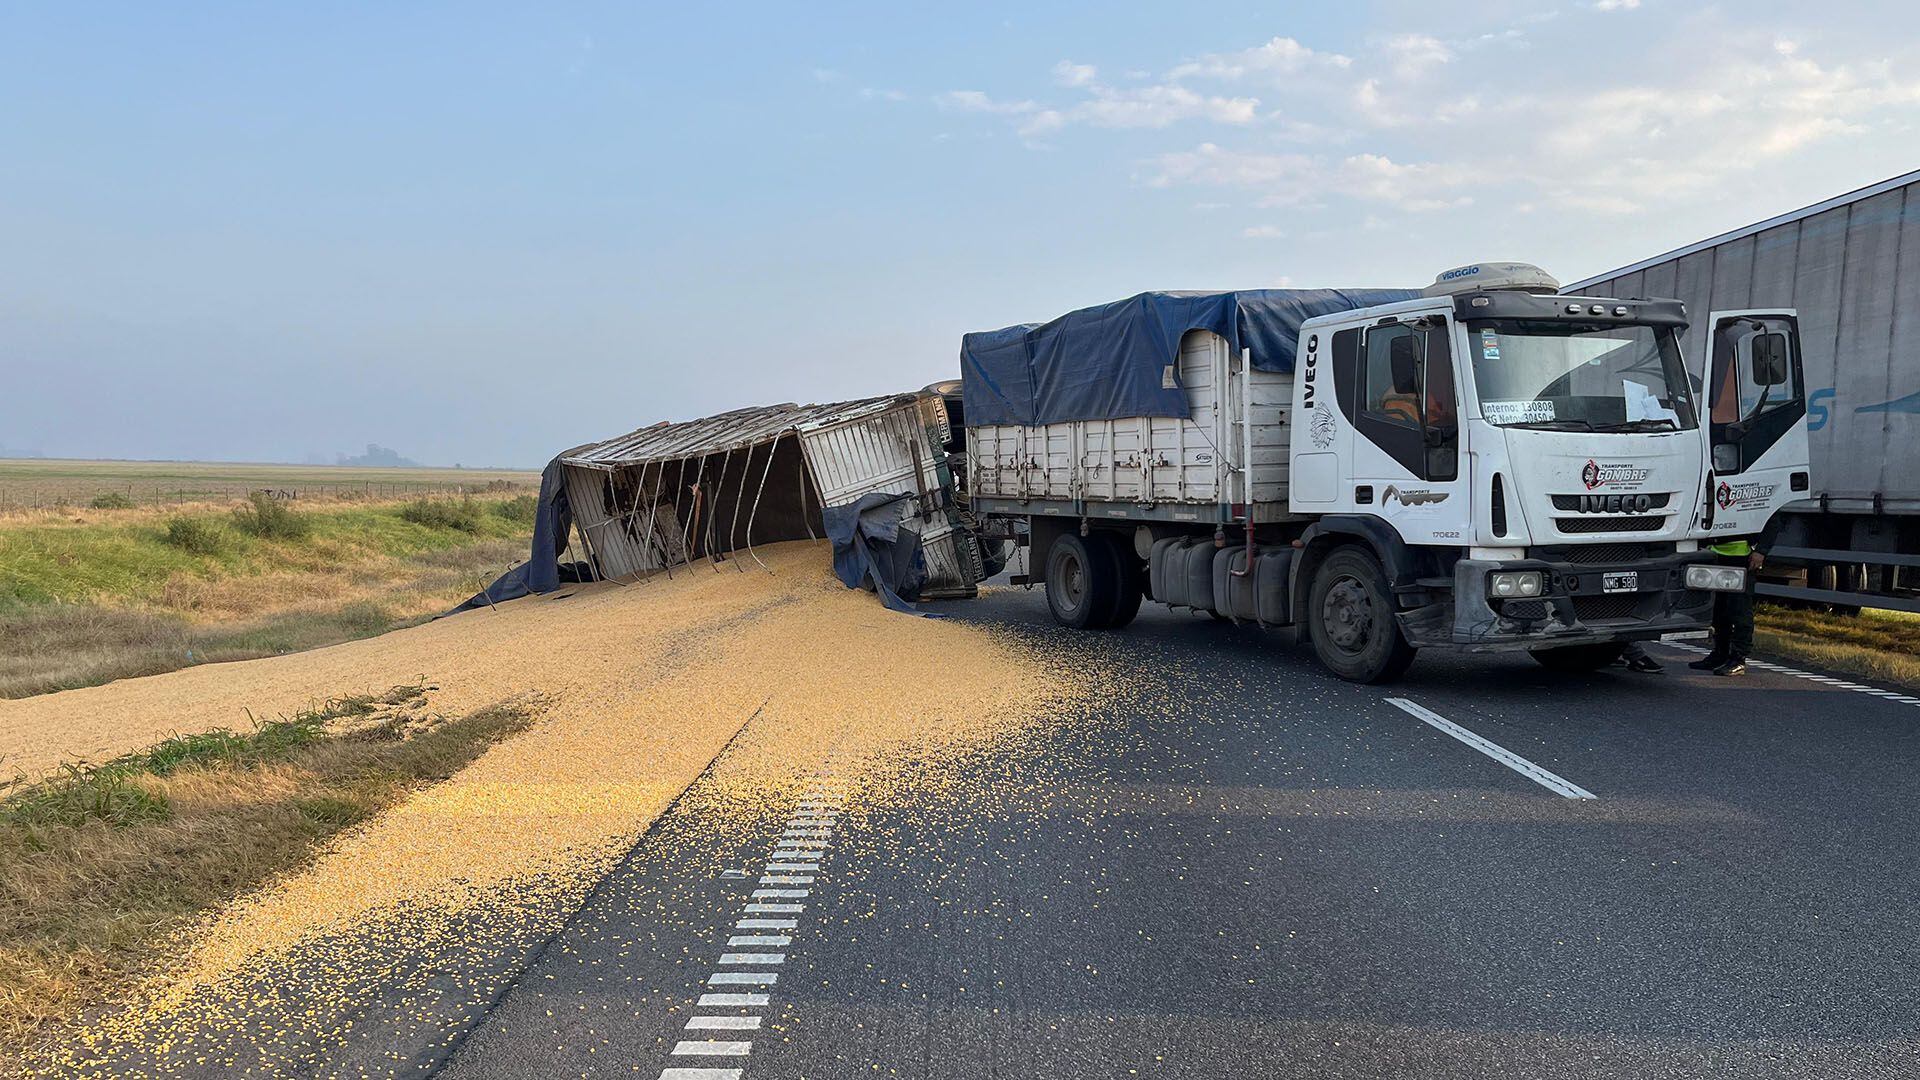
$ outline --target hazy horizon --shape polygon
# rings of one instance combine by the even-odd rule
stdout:
[[[1656,0],[1585,0],[1547,4],[1496,1],[1461,8],[1383,2],[1284,14],[1230,1],[1199,21],[1144,4],[1040,12],[1009,3],[950,10],[748,7],[726,17],[607,4],[534,12],[431,5],[367,9],[16,5],[0,19],[0,351],[0,449],[88,459],[311,463],[377,443],[424,464],[535,468],[561,449],[654,423],[769,402],[832,400],[915,388],[955,374],[958,337],[1152,289],[1423,285],[1445,266],[1517,258],[1575,280],[1912,170],[1920,47],[1893,4],[1680,6]]]

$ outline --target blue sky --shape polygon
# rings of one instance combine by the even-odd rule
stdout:
[[[428,463],[537,464],[561,448],[654,422],[769,401],[827,399],[912,388],[953,374],[959,335],[1154,288],[1420,285],[1445,266],[1489,257],[1533,260],[1568,281],[1917,167],[1920,43],[1904,4],[1488,2],[1169,6],[1164,4],[899,6],[489,5],[0,5],[0,448],[69,456],[303,461],[382,443]]]

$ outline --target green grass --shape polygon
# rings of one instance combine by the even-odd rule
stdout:
[[[403,505],[399,512],[403,520],[426,527],[452,529],[467,533],[478,533],[482,526],[481,509],[472,498],[450,499],[438,499],[422,498]]]
[[[446,779],[496,741],[526,727],[531,715],[519,706],[498,705],[454,720],[405,709],[344,732],[329,731],[330,721],[369,715],[385,705],[418,705],[422,687],[398,687],[383,696],[338,699],[308,713],[260,724],[251,732],[216,731],[184,735],[97,767],[76,766],[0,799],[0,1056],[21,1052],[55,1025],[103,1001],[177,946],[177,932],[205,913],[313,857],[328,838],[392,805],[418,786]]]
[[[234,524],[241,532],[263,539],[298,540],[308,535],[312,527],[307,515],[296,511],[265,493],[257,492],[250,495],[246,503],[233,511]]]
[[[89,508],[99,510],[110,510],[133,509],[136,504],[130,496],[121,492],[105,492],[93,497],[88,504]]]
[[[0,614],[25,607],[107,600],[138,603],[158,601],[169,580],[178,574],[206,580],[270,572],[311,570],[375,556],[405,558],[463,547],[482,540],[525,537],[528,526],[509,514],[476,511],[456,524],[409,520],[406,505],[359,506],[332,504],[328,508],[295,512],[305,528],[297,535],[286,535],[284,524],[265,525],[266,535],[224,528],[230,518],[217,514],[183,514],[161,521],[112,521],[81,525],[63,522],[0,523]],[[251,505],[247,511],[251,521],[258,513]]]

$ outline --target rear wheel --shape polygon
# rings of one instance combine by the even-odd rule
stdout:
[[[1626,651],[1627,642],[1607,642],[1536,650],[1530,653],[1536,661],[1551,670],[1566,673],[1590,672],[1612,664]]]
[[[1068,534],[1057,539],[1050,548],[1047,561],[1046,595],[1051,613],[1057,622],[1078,629],[1095,629],[1109,625],[1116,611],[1120,569],[1111,547],[1099,536],[1082,537],[1076,534]]]
[[[1364,683],[1383,683],[1399,678],[1413,662],[1416,650],[1406,641],[1399,628],[1380,564],[1369,552],[1347,546],[1331,553],[1317,568],[1310,589],[1306,614],[1313,645],[1321,662],[1341,678]]]
[[[1124,627],[1136,617],[1144,597],[1146,582],[1145,566],[1139,558],[1129,535],[1112,532],[1097,532],[1092,535],[1105,540],[1113,558],[1115,570],[1115,590],[1110,613],[1102,625],[1112,628]]]

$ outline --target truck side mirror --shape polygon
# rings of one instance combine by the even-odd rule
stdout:
[[[1394,391],[1398,394],[1415,394],[1419,392],[1417,368],[1417,341],[1410,333],[1392,338],[1389,343],[1389,363]]]
[[[1757,334],[1752,338],[1752,365],[1754,384],[1768,387],[1786,385],[1790,380],[1786,334],[1774,332]]]

